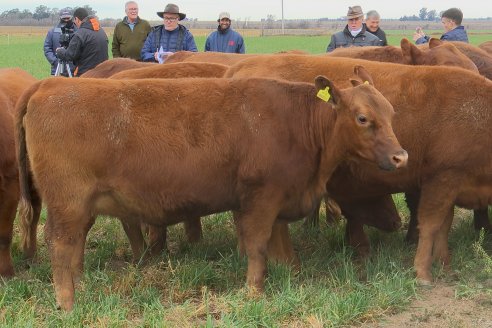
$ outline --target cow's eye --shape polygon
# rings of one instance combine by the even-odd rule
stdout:
[[[357,117],[357,121],[361,124],[363,125],[367,124],[368,120],[367,120],[366,116],[365,116],[361,114],[360,113]]]

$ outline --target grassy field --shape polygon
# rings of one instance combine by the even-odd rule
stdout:
[[[73,312],[66,313],[56,310],[48,252],[44,243],[43,226],[46,216],[43,212],[38,239],[39,249],[37,262],[29,267],[19,252],[18,228],[15,226],[13,252],[17,278],[0,283],[0,326],[5,327],[134,327],[338,327],[376,320],[382,316],[403,310],[420,293],[414,278],[413,265],[414,247],[403,242],[405,230],[389,234],[368,228],[372,249],[371,257],[362,261],[354,257],[352,249],[344,245],[344,223],[329,228],[322,219],[321,233],[305,229],[300,222],[291,225],[293,241],[302,263],[302,270],[296,274],[283,265],[270,264],[265,294],[257,298],[248,297],[245,287],[246,260],[237,254],[234,228],[229,214],[218,214],[203,219],[204,240],[195,245],[187,244],[181,224],[170,228],[168,240],[168,252],[141,267],[130,264],[131,252],[121,225],[114,218],[100,217],[89,234],[86,249],[84,278],[76,295],[76,305]],[[473,230],[470,211],[457,209],[450,240],[453,257],[450,273],[437,266],[433,268],[437,281],[443,281],[453,286],[457,298],[492,298],[492,237],[483,238]],[[49,67],[42,53],[43,35],[0,37],[0,67],[21,67],[38,78],[49,76]],[[302,37],[281,36],[277,37],[246,37],[248,53],[266,53],[299,48],[314,53],[323,53],[329,40],[329,36]],[[395,199],[406,224],[409,216],[400,195],[396,195]],[[477,44],[490,39],[490,34],[471,34],[472,43]],[[402,35],[388,31],[390,44],[399,44]],[[203,48],[205,37],[200,35],[196,39],[199,49]]]

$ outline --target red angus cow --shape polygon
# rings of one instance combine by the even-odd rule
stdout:
[[[453,41],[449,43],[451,43],[455,46],[464,54],[470,58],[475,64],[480,74],[492,80],[492,55],[483,50],[476,46],[463,42]]]
[[[154,65],[147,67],[126,70],[113,75],[109,78],[116,79],[129,79],[152,78],[172,78],[195,77],[222,77],[225,72],[228,68],[228,66],[213,63],[197,62],[187,62],[185,63],[175,63],[163,65]]]
[[[412,65],[429,65],[434,66],[438,65],[459,67],[479,73],[477,68],[473,61],[456,48],[452,43],[445,42],[432,38],[428,44],[419,48],[404,38],[401,41],[401,47],[388,46],[382,47],[359,47],[339,48],[323,56],[356,58],[374,61],[398,63]]]
[[[492,55],[492,41],[487,41],[478,45],[479,48],[485,51],[490,55]]]
[[[224,65],[229,66],[234,64],[244,59],[254,57],[259,55],[253,54],[238,54],[232,53],[210,52],[199,52],[179,51],[169,56],[168,56],[164,64],[166,65],[171,63],[186,62],[200,62],[215,63]]]
[[[166,59],[165,64],[171,63],[184,62],[200,62],[215,63],[230,66],[236,64],[244,59],[253,57],[262,56],[262,54],[242,54],[232,53],[210,52],[200,52],[180,51],[171,55]],[[278,54],[296,54],[300,55],[307,54],[306,52],[298,50],[288,50],[279,52]]]
[[[239,236],[248,256],[247,283],[255,289],[262,290],[266,268],[266,248],[275,219],[295,220],[309,213],[325,192],[327,180],[340,161],[348,159],[378,164],[383,169],[395,169],[406,165],[407,154],[399,145],[391,129],[392,107],[372,85],[353,81],[355,86],[342,91],[324,77],[317,77],[314,83],[297,83],[267,79],[151,79],[126,81],[122,80],[49,79],[36,84],[18,102],[18,115],[16,121],[22,197],[29,191],[26,181],[28,160],[31,166],[34,178],[48,212],[45,234],[50,247],[56,298],[59,305],[66,310],[72,309],[74,298],[74,282],[79,280],[82,270],[85,238],[94,216],[100,214],[112,215],[126,221],[138,218],[154,225],[173,224],[179,218],[200,216],[228,210],[236,211]],[[329,104],[316,98],[318,92]]]
[[[126,58],[115,58],[103,62],[91,69],[84,73],[81,77],[88,78],[107,78],[115,74],[126,70],[147,67],[151,66],[153,67],[157,67],[157,64],[150,62],[140,62],[132,59]]]
[[[424,284],[429,284],[432,278],[430,269],[433,257],[444,264],[449,263],[450,258],[447,243],[448,232],[452,222],[453,204],[472,209],[483,208],[492,203],[492,154],[489,149],[492,142],[492,82],[482,76],[457,68],[401,65],[330,57],[316,58],[301,56],[270,56],[247,59],[231,67],[225,77],[257,76],[281,78],[296,81],[308,81],[313,75],[321,73],[334,77],[340,82],[344,81],[354,65],[363,63],[374,79],[375,84],[392,104],[397,114],[393,123],[396,135],[409,152],[409,164],[407,169],[392,173],[382,174],[373,170],[370,166],[359,166],[348,163],[339,167],[330,180],[328,191],[335,200],[351,201],[352,206],[357,206],[357,199],[399,192],[422,190],[418,210],[420,238],[415,259],[417,278]],[[291,69],[298,66],[298,70]]]
[[[13,114],[15,104],[21,93],[36,81],[36,79],[23,70],[16,68],[8,68],[6,69],[0,69],[0,277],[10,277],[14,275],[14,271],[10,251],[12,241],[13,229],[13,223],[16,215],[16,211],[19,198],[19,188],[17,162],[15,155]],[[35,240],[36,235],[34,230],[34,235],[23,235],[22,240],[22,248],[25,256],[31,258],[34,254],[36,246]],[[36,227],[39,216],[40,206],[39,199],[33,198],[36,213],[33,215]],[[21,226],[23,232],[29,227]]]

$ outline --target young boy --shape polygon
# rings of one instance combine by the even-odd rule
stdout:
[[[457,8],[450,8],[442,13],[441,20],[445,30],[445,32],[440,39],[444,41],[460,41],[468,43],[468,37],[463,25],[461,25],[463,17],[463,14],[461,10]],[[417,44],[422,44],[428,42],[430,38],[426,36],[422,29],[418,28],[414,34],[413,39]]]

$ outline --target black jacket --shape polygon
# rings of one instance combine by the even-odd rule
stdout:
[[[384,31],[379,27],[378,28],[375,32],[370,31],[364,23],[365,28],[366,26],[366,31],[376,36],[380,39],[380,45],[382,46],[386,46],[388,45],[386,35]]]
[[[80,76],[88,70],[95,67],[100,63],[108,59],[108,40],[107,36],[102,28],[100,28],[98,20],[93,16],[89,16],[83,20],[81,25],[70,41],[69,45],[67,49],[62,48],[57,50],[57,57],[63,60],[69,61],[73,61],[76,66],[76,76]]]

